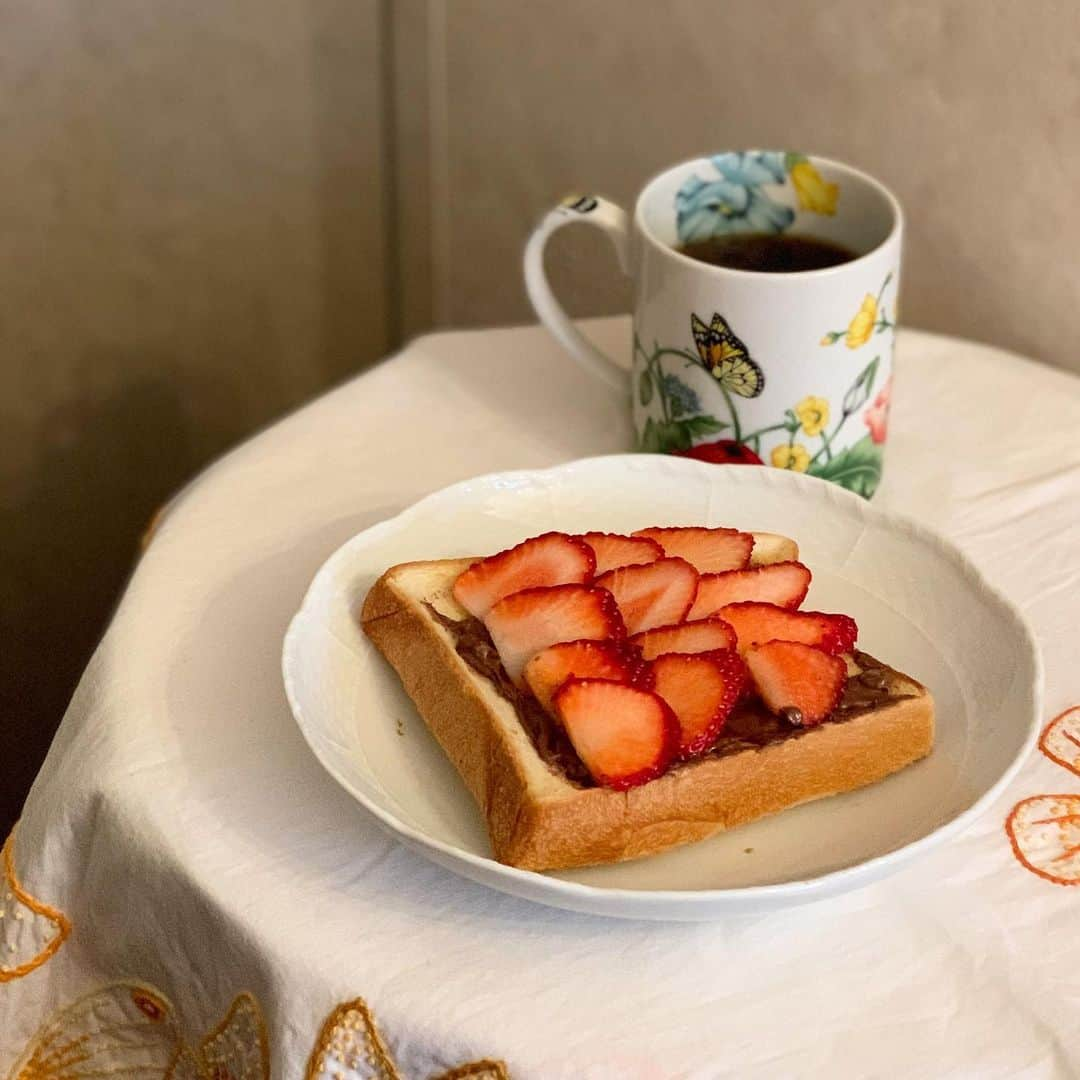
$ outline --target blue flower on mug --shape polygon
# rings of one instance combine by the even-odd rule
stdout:
[[[784,183],[786,179],[785,155],[774,152],[733,152],[712,156],[710,162],[719,175],[711,179],[692,176],[685,181],[675,196],[678,238],[681,243],[699,242],[721,234],[755,232],[778,233],[789,227],[795,219],[795,210],[776,202],[762,190],[762,185]]]
[[[672,374],[663,374],[661,380],[661,393],[666,395],[671,414],[675,418],[685,415],[699,414],[703,409],[697,392],[676,375]]]

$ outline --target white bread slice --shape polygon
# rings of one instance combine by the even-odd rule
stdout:
[[[754,532],[754,545],[751,558],[751,565],[755,566],[782,561],[798,560],[799,552],[798,546],[795,541],[783,535],[766,532]]]
[[[485,817],[495,858],[512,866],[538,870],[616,862],[658,852],[799,804],[873,783],[930,753],[933,743],[934,718],[932,697],[918,682],[886,667],[890,694],[904,694],[842,721],[827,723],[778,742],[676,766],[662,777],[626,792],[576,785],[540,758],[513,705],[456,652],[454,635],[433,616],[427,605],[454,621],[468,615],[451,596],[454,580],[475,558],[405,563],[388,569],[368,593],[361,616],[363,629],[395,669],[425,722],[454,764]],[[756,533],[755,554],[772,554],[772,560],[798,557],[794,541]],[[859,667],[849,658],[849,669],[856,674]]]

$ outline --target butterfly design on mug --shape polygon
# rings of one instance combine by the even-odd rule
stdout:
[[[702,364],[724,388],[744,398],[755,398],[764,391],[765,379],[762,369],[751,357],[747,346],[737,337],[724,317],[718,313],[714,313],[709,326],[694,313],[691,317],[691,325],[694,341]]]

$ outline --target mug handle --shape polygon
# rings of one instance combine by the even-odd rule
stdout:
[[[543,258],[546,241],[556,231],[570,224],[585,223],[598,227],[606,232],[614,245],[623,274],[629,274],[629,231],[627,214],[620,206],[600,197],[586,195],[569,197],[545,215],[528,240],[524,254],[524,274],[527,293],[539,319],[555,337],[583,367],[613,388],[626,393],[628,389],[627,369],[595,346],[579,331],[552,291],[545,272]]]

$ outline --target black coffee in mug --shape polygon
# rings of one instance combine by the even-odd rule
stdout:
[[[704,263],[740,270],[773,273],[789,273],[827,268],[849,262],[858,257],[857,253],[837,243],[808,235],[777,233],[732,233],[718,235],[702,241],[689,243],[676,249],[681,253]]]

